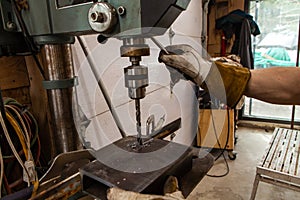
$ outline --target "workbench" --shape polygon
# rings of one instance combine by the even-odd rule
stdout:
[[[295,190],[300,192],[300,156],[299,152],[300,144],[300,131],[282,128],[275,128],[271,139],[264,155],[263,156],[261,161],[257,167],[256,172],[256,176],[254,181],[253,188],[251,196],[251,200],[255,199],[256,194],[259,182],[260,181]]]

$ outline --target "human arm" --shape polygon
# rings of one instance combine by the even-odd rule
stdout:
[[[210,63],[206,62],[192,47],[185,45],[174,45],[166,48],[172,52],[167,55],[162,52],[159,57],[159,61],[164,62],[167,66],[175,68],[199,86],[207,90],[212,95],[218,98],[226,101],[229,107],[234,107],[240,98],[244,95],[275,104],[281,104],[300,105],[300,81],[300,69],[295,67],[274,67],[266,69],[252,70],[251,71],[246,68],[233,65],[229,62],[217,61]],[[183,53],[178,53],[180,49]]]
[[[249,80],[244,93],[246,96],[261,100],[267,102],[276,104],[293,105],[300,105],[300,68],[292,67],[274,67],[270,68],[251,70],[251,77]]]

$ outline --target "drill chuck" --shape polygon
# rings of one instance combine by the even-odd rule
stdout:
[[[148,85],[148,68],[144,66],[138,65],[140,66],[130,66],[124,69],[125,77],[125,85],[128,89],[128,94],[131,99],[141,99],[145,97],[146,92],[146,88]]]

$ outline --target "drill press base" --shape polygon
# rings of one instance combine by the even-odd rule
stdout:
[[[100,199],[106,199],[106,192],[109,187],[117,187],[122,189],[141,193],[156,194],[163,194],[163,188],[166,178],[171,175],[179,178],[183,176],[192,169],[193,157],[195,156],[193,153],[192,148],[179,144],[158,139],[154,139],[149,145],[137,150],[131,148],[132,143],[136,142],[136,137],[125,137],[97,151],[95,154],[98,159],[84,166],[80,171],[82,178],[82,188],[85,193]],[[170,160],[174,161],[162,166],[162,163],[170,161]],[[155,171],[150,169],[156,166],[158,167]],[[145,158],[143,163],[141,163],[141,157]],[[174,160],[171,158],[178,156]],[[128,153],[124,156],[124,152]],[[119,151],[115,149],[120,149],[120,153]]]

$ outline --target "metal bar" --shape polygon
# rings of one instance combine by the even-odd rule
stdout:
[[[164,46],[157,40],[153,37],[150,37],[151,40],[158,46],[160,50],[164,51],[166,54],[170,54]]]
[[[67,88],[65,89],[57,89],[47,90],[48,99],[49,103],[50,115],[50,124],[52,125],[52,129],[50,135],[51,139],[52,151],[53,157],[61,153],[72,151],[77,149],[79,145],[79,140],[73,118],[72,109],[72,98],[73,88]],[[74,74],[71,46],[70,44],[61,44],[53,45],[49,44],[44,46],[43,51],[44,60],[45,64],[45,75],[47,80],[59,80],[64,79],[73,78]]]
[[[299,61],[300,45],[300,17],[299,19],[298,34],[298,41],[297,54],[296,63],[296,67],[299,67]],[[294,129],[295,111],[295,105],[293,105],[292,110],[291,125],[291,129]]]
[[[285,182],[280,180],[274,179],[267,177],[262,176],[260,180],[260,181],[275,185],[280,187],[284,187],[288,189],[291,189],[296,191],[300,191],[300,189],[299,185],[295,185],[291,183]]]
[[[123,128],[120,120],[114,107],[107,91],[103,82],[101,78],[98,74],[94,63],[90,56],[86,46],[84,43],[83,39],[79,36],[77,36],[77,38],[82,49],[86,57],[90,67],[94,76],[97,81],[99,87],[101,91],[108,106],[114,120],[122,137],[126,137],[126,135]]]

